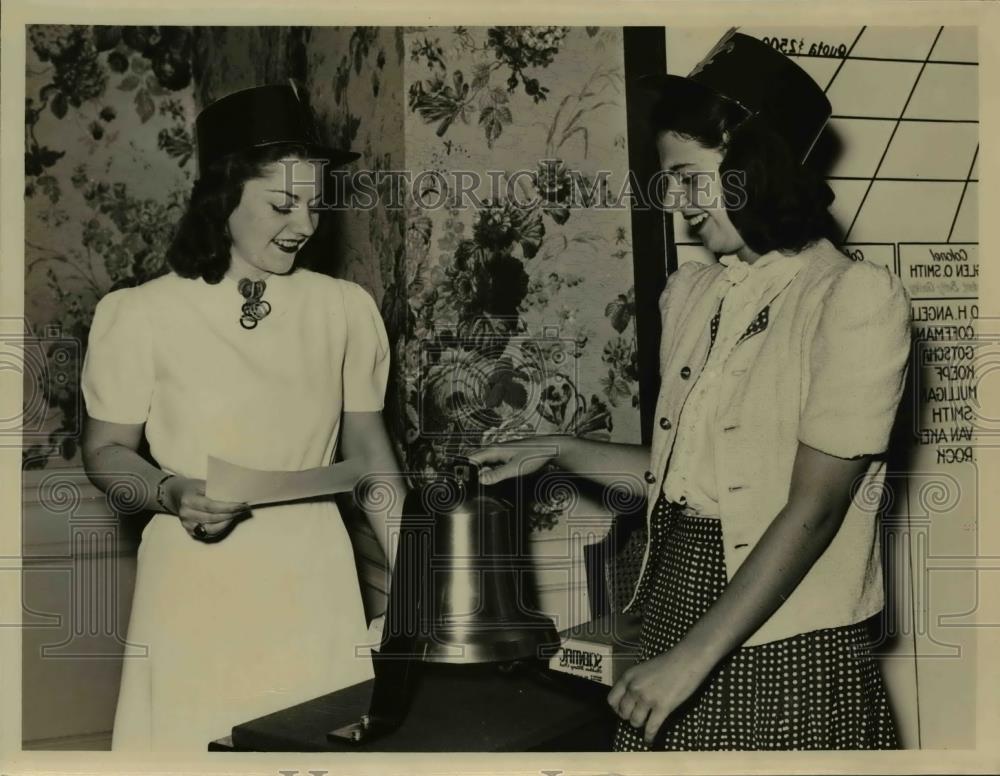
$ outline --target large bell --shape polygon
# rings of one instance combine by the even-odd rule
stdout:
[[[404,510],[404,521],[422,537],[417,541],[411,535],[411,547],[425,545],[423,552],[400,552],[396,561],[423,565],[421,573],[400,575],[412,583],[419,579],[420,621],[417,637],[418,651],[425,661],[447,663],[483,663],[541,656],[543,647],[559,644],[552,621],[531,608],[532,562],[522,544],[515,508],[509,501],[496,497],[478,483],[478,467],[458,459],[446,472],[409,494]]]
[[[531,557],[524,551],[514,506],[478,484],[478,467],[460,459],[434,480],[409,492],[405,502],[380,649],[373,653],[375,679],[369,712],[359,721],[331,730],[328,737],[358,744],[396,728],[406,715],[415,666],[422,661],[461,664],[504,662],[525,658],[548,657],[560,644],[552,621],[530,607],[532,571]]]

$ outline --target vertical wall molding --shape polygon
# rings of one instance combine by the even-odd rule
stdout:
[[[667,273],[677,267],[672,220],[657,208],[633,208],[631,212],[632,240],[635,286],[636,334],[640,377],[639,382],[641,437],[644,444],[649,444],[652,437],[653,417],[659,389],[659,346],[661,331],[658,303],[659,296],[665,286]],[[648,192],[650,181],[660,168],[654,135],[647,121],[648,97],[636,82],[641,76],[666,72],[666,36],[664,27],[625,27],[623,32],[627,114],[629,166],[638,185]]]

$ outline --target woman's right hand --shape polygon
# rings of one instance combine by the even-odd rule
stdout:
[[[558,454],[558,442],[550,437],[537,437],[507,442],[482,448],[464,456],[479,467],[479,481],[485,485],[493,485],[511,478],[533,474],[555,459]]]
[[[218,501],[205,496],[205,480],[175,476],[170,478],[164,485],[164,501],[171,513],[179,517],[182,525],[191,537],[200,541],[220,541],[229,531],[236,520],[251,516],[250,505],[243,503]]]

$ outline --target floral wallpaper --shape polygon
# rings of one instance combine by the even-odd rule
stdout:
[[[352,169],[369,171],[373,176],[405,167],[404,105],[402,101],[403,39],[401,27],[326,27],[308,29],[304,37],[306,84],[319,125],[332,145],[351,148],[362,155]],[[407,214],[406,208],[389,206],[389,193],[383,186],[372,208],[356,208],[340,213],[332,245],[331,270],[337,276],[353,280],[368,289],[380,304],[393,352],[392,365],[384,415],[401,460],[406,460],[403,379],[403,339],[406,327],[405,290],[407,286],[405,253]]]
[[[38,368],[25,370],[25,468],[78,465],[81,410],[78,376],[93,310],[98,299],[114,287],[140,282],[162,272],[164,254],[193,175],[191,127],[194,113],[192,78],[192,34],[189,28],[39,25],[28,27],[25,115],[25,309],[28,328],[39,340]]]
[[[548,433],[574,433],[621,441],[639,441],[637,379],[629,211],[588,207],[575,195],[574,174],[588,189],[600,171],[611,171],[621,181],[627,170],[621,30],[613,29],[551,27],[457,28],[410,28],[406,30],[406,158],[409,171],[440,173],[415,186],[419,201],[407,224],[408,317],[405,350],[407,438],[410,468],[433,472],[448,456],[497,440]],[[554,498],[530,503],[532,527],[540,532],[554,527],[565,505]],[[458,170],[479,174],[476,199],[459,195]]]

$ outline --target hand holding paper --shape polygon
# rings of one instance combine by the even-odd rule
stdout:
[[[213,456],[208,456],[206,495],[210,498],[223,501],[244,502],[251,506],[304,499],[350,491],[365,474],[362,460],[348,461],[327,466],[298,471],[264,471],[239,466]]]

